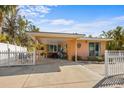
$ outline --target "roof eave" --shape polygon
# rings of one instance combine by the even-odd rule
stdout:
[[[36,36],[43,37],[59,37],[63,38],[61,37],[66,38],[79,38],[83,37],[83,34],[78,34],[64,33],[55,33],[51,32],[53,33],[43,32],[26,32],[29,34],[36,37]]]
[[[81,40],[94,41],[112,41],[112,39],[104,38],[94,38],[96,39],[92,38],[80,38],[77,40]]]

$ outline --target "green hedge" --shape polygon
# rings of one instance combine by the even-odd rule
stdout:
[[[88,56],[87,59],[83,59],[81,56],[77,56],[77,60],[80,61],[98,61],[99,62],[104,61],[104,56]],[[72,56],[72,61],[75,61],[75,56]]]
[[[88,59],[86,60],[91,61],[100,61],[98,62],[104,61],[104,57],[102,56],[90,56],[86,58]]]
[[[77,56],[77,60],[80,61],[82,61],[83,60],[81,56]],[[75,56],[72,56],[72,61],[75,61]]]

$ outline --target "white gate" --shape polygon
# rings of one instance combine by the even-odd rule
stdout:
[[[113,51],[105,51],[105,73],[106,77],[117,75],[119,75],[124,74],[124,51],[117,51],[111,50]]]
[[[34,65],[35,63],[35,52],[19,52],[5,51],[0,51],[0,66],[8,66],[23,65]]]

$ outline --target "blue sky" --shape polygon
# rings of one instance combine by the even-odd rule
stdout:
[[[23,15],[35,25],[39,27],[41,31],[48,32],[56,32],[73,33],[79,33],[89,35],[97,36],[102,33],[103,30],[106,31],[113,29],[118,26],[124,26],[124,6],[97,6],[93,5],[95,6],[78,5],[74,5],[54,6],[50,5],[52,6],[20,6],[20,13]]]

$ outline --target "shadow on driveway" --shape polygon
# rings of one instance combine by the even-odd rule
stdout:
[[[78,65],[73,62],[69,63],[71,62],[53,62],[51,63],[50,63],[46,64],[48,63],[35,65],[25,66],[16,66],[4,67],[0,67],[0,76],[9,76],[18,75],[31,74],[46,73],[56,72],[60,72],[61,71],[60,66],[61,66],[76,65]]]
[[[6,67],[0,67],[0,76],[8,76],[19,75],[30,74],[45,73],[56,72],[60,72],[61,71],[58,65],[54,64],[48,65],[42,65],[44,64],[40,65],[28,66],[20,66]]]

